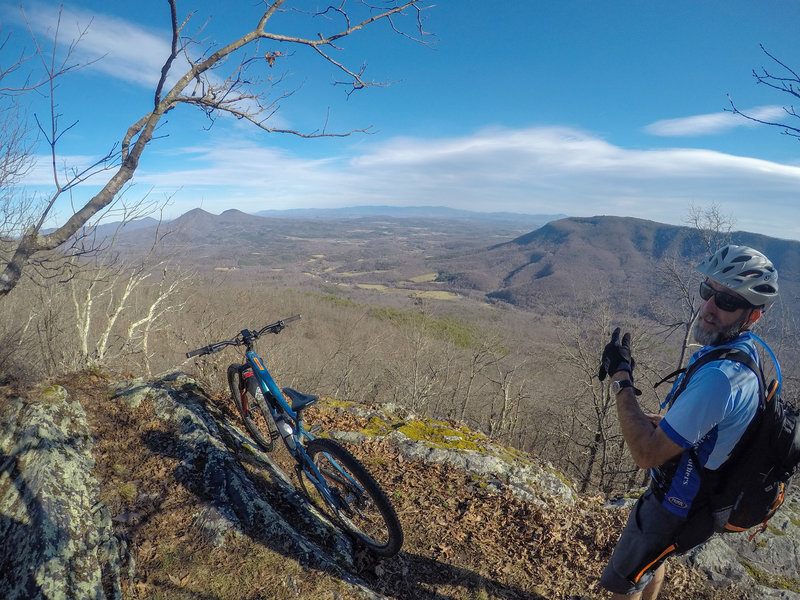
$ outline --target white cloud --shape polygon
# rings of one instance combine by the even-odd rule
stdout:
[[[782,237],[800,237],[797,191],[800,187],[800,167],[706,150],[688,149],[627,150],[580,131],[564,128],[536,128],[522,130],[488,129],[466,137],[437,140],[398,138],[370,146],[359,145],[359,154],[321,160],[302,159],[283,151],[248,144],[221,144],[193,150],[179,169],[156,173],[148,162],[137,175],[137,181],[160,188],[183,189],[183,195],[206,198],[207,211],[218,197],[220,210],[231,207],[252,211],[273,208],[342,206],[364,204],[445,205],[479,211],[502,210],[533,213],[561,212],[573,215],[613,214],[641,217],[669,223],[681,223],[691,203],[717,203],[737,216],[740,227],[756,231],[783,231]],[[753,211],[753,201],[761,205],[769,197],[773,211]]]
[[[57,32],[60,49],[63,53],[76,41],[80,41],[74,46],[72,60],[67,64],[90,63],[87,68],[96,70],[116,78],[147,86],[154,86],[160,76],[161,66],[169,55],[170,47],[168,42],[171,38],[169,31],[146,28],[118,18],[77,9],[42,3],[33,3],[24,7],[29,25],[46,48]],[[8,15],[18,20],[20,15]]]
[[[731,112],[721,112],[673,119],[660,120],[646,126],[643,131],[652,135],[670,137],[682,137],[720,134],[739,127],[750,127],[757,124],[753,121]],[[763,106],[741,111],[756,119],[767,121],[779,119],[786,114],[782,106]]]
[[[441,205],[478,211],[509,211],[531,213],[563,213],[579,217],[601,214],[637,217],[681,225],[690,205],[718,204],[737,220],[737,228],[800,240],[800,204],[796,201],[800,184],[800,167],[706,150],[688,149],[627,150],[581,131],[565,128],[534,128],[521,130],[487,129],[470,136],[446,139],[397,138],[378,144],[357,144],[357,154],[323,159],[302,158],[283,150],[260,146],[253,142],[232,142],[223,133],[209,132],[208,145],[167,154],[154,147],[146,153],[136,174],[134,195],[152,191],[159,197],[173,196],[173,217],[199,205],[214,213],[233,207],[250,213],[269,208],[324,207],[363,205]]]

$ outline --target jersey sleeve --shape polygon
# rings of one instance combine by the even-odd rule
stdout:
[[[692,377],[686,388],[661,421],[660,425],[665,434],[674,442],[684,448],[690,448],[699,442],[720,423],[730,409],[730,402],[732,387],[728,375],[712,363],[698,370]]]

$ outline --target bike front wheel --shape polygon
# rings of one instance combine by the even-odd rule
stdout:
[[[371,552],[381,557],[391,557],[398,553],[403,543],[403,532],[397,515],[385,493],[365,467],[345,448],[330,439],[318,438],[309,442],[306,452],[322,475],[332,496],[331,501],[320,491],[315,492],[312,499],[335,518],[345,529]],[[307,477],[311,483],[318,487],[314,480]]]
[[[252,440],[265,452],[270,452],[274,449],[275,441],[279,435],[275,424],[255,380],[251,384],[248,380],[256,376],[245,377],[249,368],[247,365],[233,364],[228,367],[227,375],[230,391],[235,405]]]

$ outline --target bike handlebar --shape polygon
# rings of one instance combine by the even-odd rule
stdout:
[[[187,358],[219,352],[227,346],[239,346],[245,344],[250,340],[258,339],[262,335],[266,333],[271,333],[278,334],[285,328],[287,323],[300,319],[302,315],[298,314],[293,316],[280,320],[268,325],[257,331],[253,330],[242,330],[237,336],[232,339],[213,343],[186,353]]]

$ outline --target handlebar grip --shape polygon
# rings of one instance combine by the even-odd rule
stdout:
[[[286,327],[287,323],[300,319],[302,315],[297,314],[264,326],[261,330],[252,332],[254,338],[258,338],[265,333],[271,333],[278,334]]]
[[[204,354],[208,353],[208,347],[204,347],[197,349],[193,350],[186,353],[186,358],[191,358],[195,356]]]

